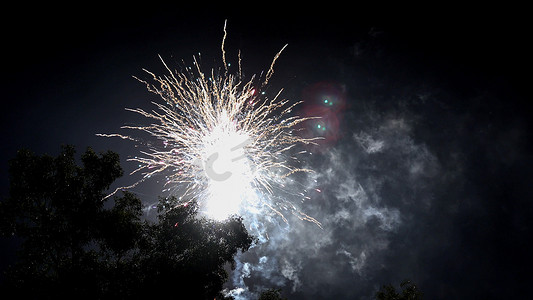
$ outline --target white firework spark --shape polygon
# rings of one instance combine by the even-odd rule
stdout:
[[[280,97],[282,89],[270,100],[259,91],[266,86],[274,71],[274,64],[286,45],[276,54],[268,71],[263,79],[258,79],[254,76],[248,81],[242,81],[240,53],[238,75],[228,74],[224,46],[226,32],[224,24],[224,37],[222,43],[222,57],[225,68],[223,74],[216,74],[213,68],[208,76],[201,69],[194,56],[194,68],[182,73],[169,69],[165,62],[161,59],[169,74],[164,76],[158,76],[144,69],[152,78],[152,83],[136,78],[147,85],[148,90],[160,96],[163,103],[152,102],[156,108],[150,112],[137,108],[128,110],[153,120],[152,124],[144,126],[125,126],[121,128],[139,130],[147,133],[165,146],[159,147],[151,146],[148,151],[141,151],[142,156],[127,159],[138,163],[139,167],[130,174],[141,173],[142,179],[130,186],[118,188],[110,196],[122,189],[128,189],[155,175],[164,175],[166,188],[180,193],[180,205],[184,205],[195,198],[203,203],[209,216],[216,219],[223,219],[242,210],[267,207],[288,222],[283,212],[288,211],[301,219],[320,225],[318,221],[304,213],[288,200],[272,202],[274,190],[282,190],[283,182],[287,177],[297,172],[311,172],[311,170],[292,166],[299,160],[289,151],[299,144],[314,144],[318,138],[303,138],[297,134],[299,124],[310,119],[291,115],[293,108],[302,102],[293,103]],[[98,134],[105,137],[117,137],[137,141],[133,136],[118,134]]]

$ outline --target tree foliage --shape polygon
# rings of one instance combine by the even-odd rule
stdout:
[[[239,251],[246,251],[254,240],[247,232],[240,218],[232,218],[225,222],[218,222],[198,217],[198,204],[193,201],[185,206],[177,206],[176,198],[161,198],[159,205],[159,219],[155,223],[142,220],[142,202],[130,192],[124,192],[107,203],[103,199],[111,184],[123,174],[117,154],[110,151],[98,154],[89,148],[81,157],[81,167],[76,164],[74,147],[65,146],[57,157],[36,155],[26,150],[20,150],[9,163],[10,185],[10,195],[0,203],[0,233],[4,236],[16,236],[22,240],[17,262],[8,269],[3,289],[16,293],[23,298],[29,298],[126,299],[157,295],[176,296],[192,295],[196,299],[222,298],[220,293],[227,276],[224,266],[234,264],[233,256]]]
[[[281,295],[281,289],[269,289],[262,292],[261,293],[258,300],[287,300],[287,298],[283,298]]]
[[[419,290],[415,284],[408,280],[404,280],[400,285],[401,291],[397,291],[391,284],[382,286],[380,290],[375,294],[376,300],[422,300],[422,294]]]
[[[220,291],[228,276],[224,268],[228,262],[233,269],[234,265],[233,256],[239,251],[247,251],[254,239],[247,233],[241,218],[232,218],[225,222],[221,222],[197,217],[198,207],[197,202],[191,202],[187,205],[176,207],[177,199],[173,198],[161,199],[159,207],[160,213],[159,223],[147,226],[147,231],[151,233],[145,236],[140,252],[138,261],[141,265],[141,269],[146,270],[149,275],[140,278],[144,287],[149,287],[149,295],[153,295],[153,289],[169,286],[166,291],[160,290],[161,295],[167,295],[175,290],[176,284],[185,287],[200,299],[211,299]]]

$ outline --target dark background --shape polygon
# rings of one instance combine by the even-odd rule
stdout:
[[[338,282],[329,283],[331,298],[368,297],[372,288],[387,283],[397,283],[407,276],[419,284],[427,299],[510,298],[527,296],[531,264],[530,254],[532,195],[530,188],[532,160],[529,80],[531,47],[527,45],[530,35],[524,7],[428,7],[365,7],[355,4],[320,3],[288,8],[265,3],[251,3],[239,8],[221,7],[166,6],[144,3],[112,8],[104,6],[38,7],[19,5],[4,9],[2,24],[2,136],[0,168],[1,197],[8,196],[7,162],[22,146],[42,154],[58,154],[60,144],[74,144],[80,153],[89,145],[98,151],[110,149],[119,152],[126,172],[132,168],[124,160],[136,150],[127,142],[97,137],[96,133],[116,133],[121,125],[143,120],[125,111],[125,107],[146,107],[153,98],[132,76],[144,77],[143,68],[162,74],[164,70],[156,54],[161,55],[169,65],[191,64],[193,55],[201,52],[203,68],[220,67],[220,45],[224,20],[228,19],[227,60],[235,63],[238,48],[242,51],[244,72],[247,76],[267,69],[273,56],[286,44],[290,44],[278,61],[272,85],[284,86],[288,98],[300,98],[305,88],[320,82],[335,82],[346,90],[344,118],[335,147],[348,154],[349,139],[362,128],[371,129],[373,120],[360,117],[363,109],[379,116],[397,114],[409,119],[409,138],[427,148],[440,167],[430,179],[431,209],[426,210],[400,205],[399,210],[407,217],[394,233],[387,235],[390,245],[381,255],[380,264],[366,281],[348,272],[337,272]],[[16,240],[2,239],[2,271],[13,259]],[[312,296],[313,290],[301,275],[301,292],[284,289],[291,299]],[[147,187],[143,200],[152,201],[158,196]],[[419,95],[420,89],[428,93],[427,98]],[[337,288],[346,292],[332,292]]]

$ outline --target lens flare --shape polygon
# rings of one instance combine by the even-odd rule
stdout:
[[[270,99],[263,90],[274,72],[273,66],[285,47],[276,54],[268,71],[264,76],[253,76],[247,81],[242,79],[240,54],[237,75],[229,74],[224,47],[226,32],[225,25],[222,46],[223,70],[211,69],[209,75],[203,72],[197,60],[193,57],[194,67],[188,67],[185,72],[173,71],[161,60],[168,72],[166,76],[158,76],[148,70],[150,81],[135,78],[145,84],[148,90],[160,96],[163,102],[153,102],[155,109],[149,112],[139,108],[127,109],[152,120],[152,124],[141,126],[123,126],[122,128],[146,132],[159,143],[149,143],[147,151],[142,151],[140,156],[127,159],[138,163],[139,167],[132,172],[142,174],[142,178],[130,186],[118,188],[108,197],[120,190],[133,188],[150,177],[161,174],[165,179],[165,191],[170,191],[179,196],[181,206],[196,198],[203,206],[207,215],[215,219],[223,219],[233,214],[239,214],[244,211],[260,211],[263,207],[278,215],[286,222],[286,210],[299,218],[320,225],[318,221],[304,213],[289,201],[290,196],[283,200],[273,194],[284,190],[284,181],[295,172],[313,172],[300,166],[299,156],[306,151],[295,152],[296,145],[315,144],[318,137],[304,138],[297,133],[302,127],[297,125],[315,117],[299,117],[291,113],[300,102],[293,103],[281,97],[282,89]],[[140,142],[136,137],[120,134],[98,134],[105,137],[115,137]]]

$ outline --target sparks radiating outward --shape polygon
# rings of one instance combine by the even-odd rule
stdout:
[[[297,159],[290,150],[298,144],[313,144],[317,138],[303,138],[297,134],[297,125],[309,119],[291,115],[291,110],[301,102],[291,103],[287,100],[280,99],[281,90],[270,100],[259,91],[266,86],[274,71],[273,67],[284,47],[275,56],[264,78],[256,79],[254,75],[249,81],[242,81],[240,53],[239,58],[239,70],[237,75],[229,74],[224,49],[226,30],[224,24],[224,37],[222,43],[222,57],[225,68],[218,76],[213,68],[209,74],[204,74],[194,56],[194,67],[182,73],[171,71],[161,58],[169,74],[162,77],[144,69],[153,78],[153,83],[137,79],[146,84],[148,90],[160,96],[164,101],[160,103],[153,102],[157,109],[149,112],[139,108],[129,110],[154,120],[153,124],[142,126],[125,126],[121,128],[138,130],[148,133],[164,146],[159,147],[151,146],[148,151],[142,151],[142,157],[129,158],[140,166],[131,173],[142,173],[142,179],[130,186],[117,189],[111,195],[121,189],[134,187],[146,179],[156,175],[164,176],[168,190],[179,191],[181,204],[185,204],[192,199],[197,199],[204,204],[208,215],[213,218],[222,219],[243,209],[257,209],[265,206],[287,221],[283,212],[288,211],[302,219],[321,225],[318,221],[302,212],[289,201],[271,201],[272,195],[288,176],[297,172],[312,172],[307,169],[293,166]],[[98,134],[107,137],[117,137],[137,141],[135,137],[119,134]]]

